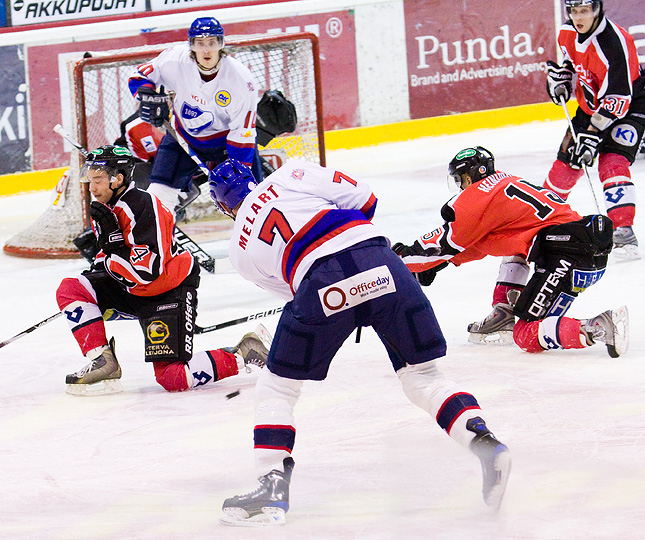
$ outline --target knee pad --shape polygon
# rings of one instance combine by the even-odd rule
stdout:
[[[60,310],[62,310],[71,303],[76,301],[96,304],[97,300],[96,296],[88,281],[85,279],[73,278],[64,278],[56,291],[56,299]]]
[[[631,177],[629,168],[630,164],[627,158],[622,155],[614,153],[606,153],[604,152],[599,155],[598,162],[598,173],[602,184],[615,178],[624,179],[630,179]]]
[[[156,381],[167,391],[182,391],[187,390],[191,387],[189,383],[189,378],[188,367],[183,362],[156,362],[153,364]]]
[[[520,319],[515,325],[513,331],[513,337],[516,344],[524,351],[530,353],[536,353],[544,351],[539,342],[538,335],[540,321],[526,321]]]

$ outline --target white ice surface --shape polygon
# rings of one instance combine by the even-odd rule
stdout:
[[[88,399],[64,394],[64,376],[85,364],[63,318],[59,319],[0,350],[0,538],[9,540],[134,539],[176,540],[227,539],[501,539],[575,540],[645,538],[645,394],[643,284],[645,261],[617,262],[612,257],[604,279],[577,299],[569,314],[583,318],[626,303],[630,308],[632,337],[628,354],[611,360],[602,344],[585,350],[530,355],[512,347],[489,347],[467,344],[466,325],[487,315],[499,260],[492,258],[441,272],[432,287],[426,289],[449,344],[448,356],[439,362],[443,373],[477,396],[490,426],[512,451],[513,469],[501,511],[493,515],[481,500],[481,476],[477,459],[446,436],[428,416],[407,401],[378,339],[370,329],[364,329],[360,345],[349,340],[338,353],[326,382],[306,383],[297,410],[297,437],[290,509],[287,526],[260,530],[228,528],[217,523],[223,499],[255,488],[252,445],[254,375],[241,375],[200,390],[170,395],[155,383],[151,366],[143,363],[142,337],[136,321],[108,323],[108,333],[116,337],[125,393]],[[494,152],[498,167],[540,184],[550,166],[566,125],[562,121],[330,153],[328,162],[370,182],[379,200],[375,223],[395,241],[410,242],[439,222],[439,207],[450,197],[445,180],[446,164],[462,147],[479,144]],[[0,342],[56,312],[54,293],[61,279],[85,268],[81,261],[30,260],[1,255]],[[279,301],[232,273],[202,278],[198,323],[208,325],[280,305]],[[48,204],[48,193],[0,198],[0,242],[32,222]],[[197,349],[230,345],[254,326],[253,322],[197,337]],[[582,214],[595,212],[588,184],[583,177],[569,201]],[[645,159],[631,168],[641,201],[645,201]],[[226,241],[205,245],[215,256],[225,256]],[[645,240],[642,209],[634,229]],[[262,321],[273,332],[277,315]],[[596,171],[590,173],[601,202]],[[225,395],[239,388],[240,396],[227,400]]]

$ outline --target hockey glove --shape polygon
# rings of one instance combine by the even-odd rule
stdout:
[[[585,131],[579,133],[577,143],[569,149],[571,153],[570,164],[572,168],[579,169],[585,166],[592,166],[598,151],[598,147],[601,141],[600,134]]]
[[[149,87],[142,86],[137,90],[137,94],[140,101],[139,106],[139,116],[145,122],[157,127],[161,127],[164,121],[169,119],[170,115],[170,97],[165,92],[163,86],[161,86],[159,93]]]
[[[125,245],[123,235],[116,216],[109,207],[97,201],[92,201],[90,208],[90,215],[95,224],[97,239],[99,248],[107,254],[112,252]]]
[[[561,105],[560,97],[564,97],[565,102],[569,100],[573,91],[573,76],[575,72],[571,63],[566,60],[562,67],[552,61],[547,61],[547,92],[552,101],[557,105]]]
[[[415,279],[416,278],[420,285],[425,286],[431,285],[435,278],[437,273],[449,264],[445,262],[426,271],[414,273]]]
[[[89,227],[83,231],[80,235],[73,239],[72,242],[82,255],[89,263],[93,263],[95,258],[99,251],[97,239],[91,227]]]

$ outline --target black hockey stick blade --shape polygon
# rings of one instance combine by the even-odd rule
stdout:
[[[195,258],[200,266],[210,273],[215,273],[216,260],[207,253],[197,244],[184,233],[179,227],[175,226],[175,239],[181,248],[191,253]]]
[[[243,317],[216,324],[211,326],[205,327],[196,326],[195,334],[201,334],[218,330],[250,321],[270,316],[279,313],[283,310],[283,306],[278,307]]]
[[[0,348],[5,346],[20,338],[29,333],[34,331],[39,328],[47,324],[62,315],[62,312],[59,312],[43,320],[20,333],[0,343]]]

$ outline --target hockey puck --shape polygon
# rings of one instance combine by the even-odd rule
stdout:
[[[236,391],[230,393],[226,395],[227,400],[228,399],[231,399],[239,395],[240,394],[240,390],[236,390]]]

